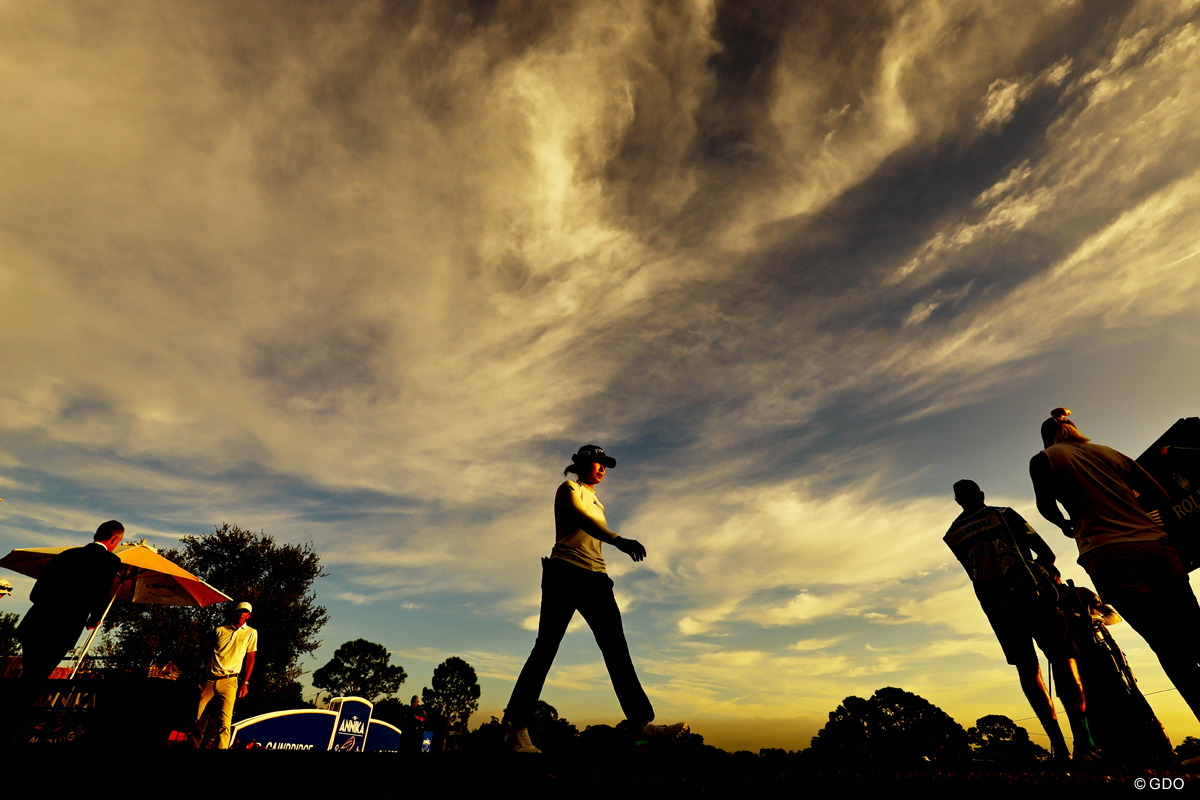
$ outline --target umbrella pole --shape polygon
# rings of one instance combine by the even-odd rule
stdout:
[[[102,616],[95,626],[91,631],[74,667],[71,672],[69,679],[73,680],[83,661],[96,635],[99,631],[104,621],[116,598],[117,592],[114,592]]]

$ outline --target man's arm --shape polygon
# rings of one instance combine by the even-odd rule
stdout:
[[[246,654],[244,661],[244,672],[238,694],[238,698],[244,698],[248,692],[248,686],[249,680],[254,668],[256,653],[254,650]]]
[[[1058,570],[1055,565],[1056,557],[1052,550],[1049,546],[1038,533],[1030,529],[1028,536],[1028,543],[1031,549],[1036,556],[1036,562],[1047,569],[1053,574],[1058,574]]]
[[[1038,453],[1031,459],[1029,467],[1030,475],[1035,493],[1037,508],[1044,518],[1059,527],[1068,538],[1074,537],[1072,524],[1062,513],[1057,503],[1054,490],[1052,469],[1048,456],[1044,453]]]
[[[1130,468],[1130,485],[1138,494],[1140,499],[1151,507],[1157,507],[1169,501],[1169,495],[1161,485],[1142,466],[1132,459],[1127,457]]]
[[[104,616],[111,604],[112,600],[119,588],[119,575],[122,564],[119,557],[106,551],[103,566],[98,569],[96,574],[93,592],[93,601],[87,624],[88,629],[95,628]]]
[[[1024,556],[1027,560],[1038,564],[1044,568],[1053,576],[1059,576],[1059,571],[1055,565],[1056,557],[1053,551],[1044,540],[1021,515],[1011,508],[1006,508],[1004,512],[1005,522],[1014,537]]]
[[[1056,557],[1053,551],[1036,530],[1017,512],[1011,508],[1004,509],[1005,521],[1009,529],[1013,532],[1027,559],[1036,560],[1044,566],[1050,566],[1054,564]]]

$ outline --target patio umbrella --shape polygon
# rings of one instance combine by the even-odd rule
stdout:
[[[136,603],[175,605],[205,606],[233,599],[157,553],[153,548],[143,543],[120,545],[113,551],[122,561],[114,593],[100,621],[91,632],[71,676],[77,671],[114,600],[121,599]],[[0,560],[1,566],[36,579],[50,560],[56,555],[70,548],[66,547],[16,549]]]

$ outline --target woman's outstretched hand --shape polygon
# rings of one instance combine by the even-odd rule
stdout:
[[[619,538],[614,542],[614,546],[628,555],[635,562],[639,562],[646,558],[646,549],[639,541],[626,538]]]

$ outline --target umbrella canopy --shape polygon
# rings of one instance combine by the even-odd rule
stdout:
[[[108,607],[118,598],[137,603],[172,605],[206,606],[233,599],[157,553],[154,549],[144,543],[120,545],[113,551],[122,562],[117,585]],[[33,578],[39,577],[48,562],[56,555],[70,548],[63,547],[16,549],[0,560],[1,566]],[[71,673],[73,679],[103,622],[103,617],[100,623],[91,631]]]
[[[136,603],[205,606],[233,599],[160,555],[146,544],[118,545],[114,552],[123,563],[118,578],[120,582],[114,597]],[[14,549],[0,561],[0,566],[33,578],[39,577],[46,564],[56,555],[70,548],[64,547]]]

